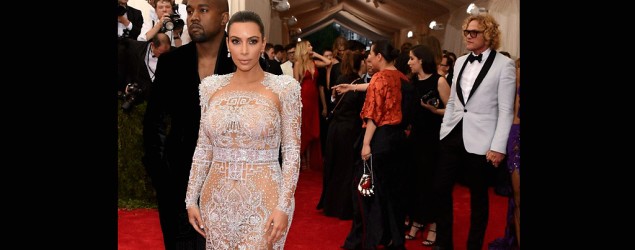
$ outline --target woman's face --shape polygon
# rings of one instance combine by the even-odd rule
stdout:
[[[414,55],[412,51],[410,51],[409,54],[409,59],[407,63],[409,66],[411,70],[411,72],[416,73],[420,73],[422,70],[422,61]]]
[[[329,59],[332,59],[333,57],[333,52],[328,50],[325,50],[323,54],[323,56]]]
[[[376,45],[372,45],[368,55],[367,62],[370,68],[377,68],[376,62],[377,64],[378,62],[378,57],[376,53],[374,51],[374,46]]]
[[[234,22],[228,29],[229,31],[227,41],[227,45],[232,57],[232,59],[238,70],[243,71],[250,71],[254,66],[259,65],[259,60],[260,54],[264,52],[265,42],[257,24],[253,22]]]
[[[344,45],[340,45],[339,47],[338,45],[337,52],[337,56],[341,58],[341,56],[342,58],[345,51],[346,50]]]
[[[449,69],[449,65],[447,63],[447,58],[443,57],[441,62],[438,66],[438,68],[443,74],[444,75],[448,73]]]
[[[313,53],[313,48],[310,42],[307,42],[307,52],[311,57],[312,51]]]

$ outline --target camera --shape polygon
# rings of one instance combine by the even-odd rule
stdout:
[[[124,93],[121,97],[124,101],[121,106],[121,108],[125,111],[129,111],[132,107],[139,99],[142,93],[142,88],[136,83],[129,83],[126,88],[128,93]]]
[[[185,23],[184,22],[180,17],[180,15],[178,14],[172,14],[168,17],[170,17],[170,20],[163,23],[162,32],[169,31],[176,29],[178,30],[183,28]]]
[[[437,107],[438,107],[439,101],[435,90],[434,89],[429,91],[421,97],[421,101],[422,101],[427,104],[430,105]]]

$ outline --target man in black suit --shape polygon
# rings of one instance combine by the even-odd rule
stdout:
[[[189,222],[185,205],[185,199],[192,159],[198,136],[201,109],[199,101],[199,84],[204,77],[214,74],[227,74],[235,71],[235,66],[228,54],[228,49],[225,42],[227,36],[224,29],[229,19],[229,9],[227,0],[189,0],[187,6],[188,13],[187,24],[191,42],[162,55],[157,65],[155,79],[152,85],[145,116],[143,133],[145,154],[143,162],[156,190],[160,221],[166,250],[181,249],[205,249],[205,239],[193,229]]]
[[[283,74],[282,70],[280,66],[280,62],[275,59],[275,52],[274,45],[270,43],[266,43],[265,49],[265,53],[263,53],[263,56],[267,63],[267,68],[264,68],[265,71],[276,75],[281,75]]]
[[[130,88],[126,86],[120,86],[119,90],[134,98],[134,100],[126,99],[125,103],[131,100],[130,104],[137,104],[142,102],[149,97],[150,87],[155,78],[156,66],[159,56],[172,48],[170,39],[166,34],[160,33],[148,42],[144,42],[130,39],[119,39],[119,69],[125,84],[132,84],[136,83],[141,91],[141,94],[134,94],[130,95]],[[126,111],[129,108],[122,105]]]
[[[136,40],[140,33],[143,23],[143,19],[142,12],[137,9],[127,5],[128,0],[118,0],[119,5],[118,14],[118,37],[123,37],[132,39]]]

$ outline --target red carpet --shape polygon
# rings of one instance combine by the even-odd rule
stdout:
[[[159,222],[158,213],[156,209],[143,209],[125,210],[119,209],[118,214],[118,250],[142,250],[149,249],[164,250],[161,230]]]
[[[301,171],[296,196],[296,210],[287,240],[285,249],[332,249],[337,250],[343,244],[351,225],[351,220],[345,221],[325,216],[319,211],[315,209],[321,193],[322,183],[321,169],[314,169]],[[157,211],[153,209],[145,209],[125,210],[119,209],[118,214],[118,250],[163,250],[161,231]],[[469,190],[462,186],[456,185],[454,193],[455,224],[454,229],[455,250],[465,249],[465,245],[469,227]],[[490,188],[490,214],[488,227],[485,238],[485,249],[488,242],[504,235],[504,227],[506,222],[507,198],[497,195]],[[422,235],[418,234],[417,239],[407,241],[406,247],[410,250],[423,249],[428,250],[432,248],[422,246]]]

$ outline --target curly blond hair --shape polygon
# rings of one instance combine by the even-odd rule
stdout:
[[[494,17],[488,14],[482,14],[478,15],[471,15],[467,17],[464,21],[462,28],[466,30],[469,23],[475,20],[484,28],[483,34],[485,41],[489,44],[489,48],[493,50],[497,50],[500,46],[501,40],[501,35],[498,22],[494,18]]]

